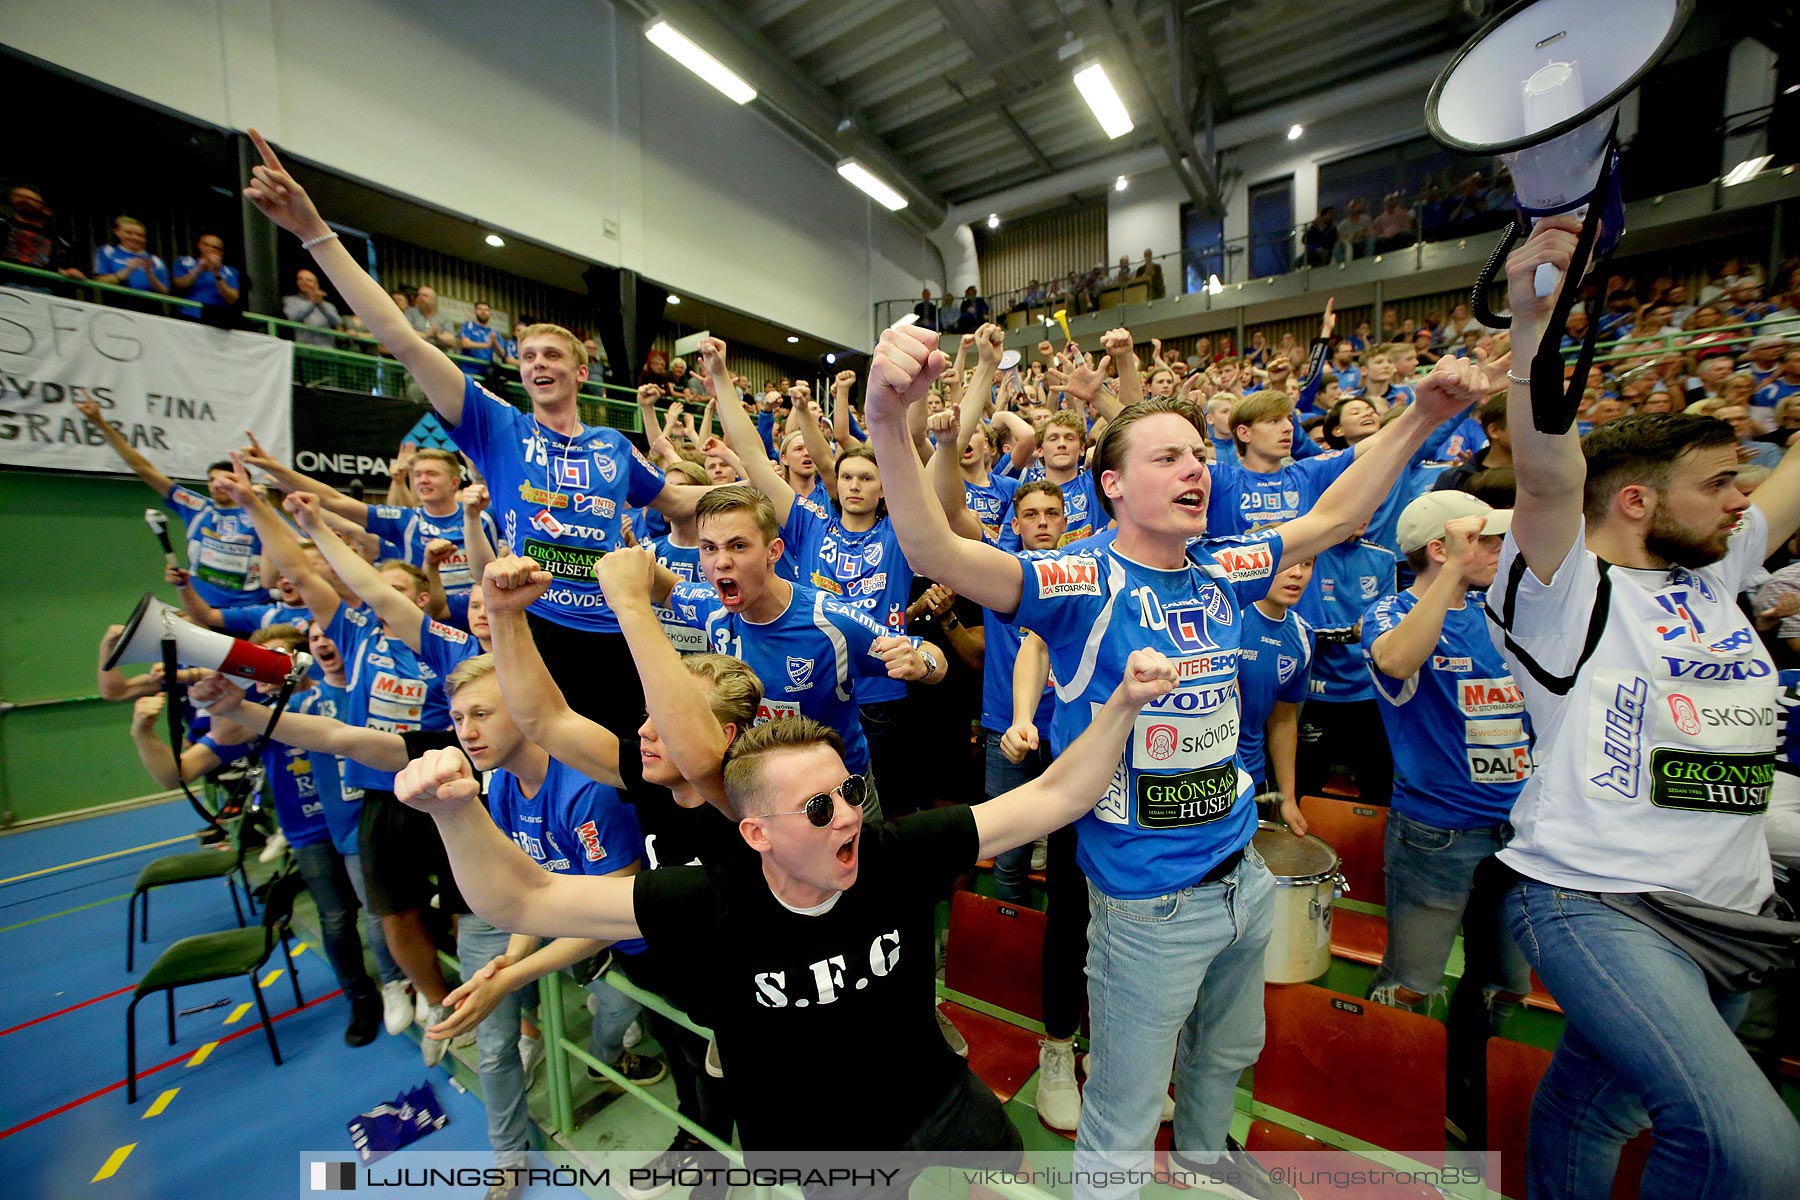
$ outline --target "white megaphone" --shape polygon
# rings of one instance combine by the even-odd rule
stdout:
[[[1615,245],[1623,230],[1623,207],[1616,176],[1616,117],[1619,104],[1676,43],[1692,10],[1694,0],[1525,0],[1502,13],[1462,48],[1433,83],[1424,112],[1430,133],[1446,147],[1467,154],[1499,156],[1511,173],[1519,216],[1478,278],[1471,305],[1482,323],[1505,328],[1511,320],[1493,314],[1485,300],[1488,286],[1522,227],[1548,216],[1573,212],[1585,222],[1570,268],[1577,279]],[[1541,391],[1534,382],[1534,422],[1543,432],[1564,433],[1574,416],[1571,404],[1565,417],[1548,401],[1552,388],[1561,395],[1560,341],[1576,288],[1569,288],[1559,301],[1542,343],[1556,358],[1548,373],[1534,369],[1531,378],[1547,382]],[[1541,264],[1533,281],[1539,298],[1553,295],[1559,281],[1554,267]],[[1590,359],[1597,322],[1592,324],[1583,359]],[[1575,378],[1586,379],[1585,360]]]
[[[204,628],[186,619],[179,611],[146,592],[139,601],[102,669],[109,670],[121,665],[163,662],[163,641],[171,638],[176,644],[177,662],[182,666],[213,668],[231,680],[255,682],[275,687],[281,685],[295,668],[295,659],[285,653]]]

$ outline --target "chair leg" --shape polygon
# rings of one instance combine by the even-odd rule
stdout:
[[[127,929],[127,970],[129,974],[134,968],[134,955],[137,921],[137,915],[136,910],[139,897],[141,893],[134,891],[128,902]]]
[[[226,879],[238,925],[242,928],[245,924],[243,912],[238,899],[236,881],[229,873]]]
[[[295,958],[290,950],[288,935],[283,933],[281,943],[287,958],[287,969],[294,994],[297,1009],[305,1004],[297,981],[298,971]]]
[[[140,942],[147,943],[148,935],[148,906],[151,892],[147,889],[141,893],[140,909],[141,923]]]
[[[142,996],[134,996],[133,1000],[129,1003],[126,1016],[127,1072],[128,1105],[135,1104],[137,1098],[135,1062],[135,1009]]]
[[[172,1047],[176,1041],[176,1032],[175,1009],[173,998],[173,987],[164,991],[166,999],[168,1040]]]
[[[240,861],[237,870],[238,877],[242,883],[249,911],[253,916],[258,914],[259,906],[255,896],[255,890],[248,878],[247,871]]]
[[[273,1023],[263,997],[263,990],[259,985],[254,970],[248,977],[261,1017],[264,1030],[275,1066],[283,1065],[273,1027]]]

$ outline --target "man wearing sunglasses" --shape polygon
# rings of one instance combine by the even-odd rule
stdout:
[[[406,802],[436,818],[465,896],[479,914],[503,927],[541,934],[612,939],[643,935],[656,952],[678,957],[711,996],[711,1014],[746,1149],[996,1151],[996,1165],[1016,1163],[1022,1142],[997,1100],[947,1047],[928,1011],[934,988],[934,908],[944,890],[975,861],[1023,845],[1078,818],[1105,790],[1141,709],[1174,688],[1174,665],[1160,653],[1144,649],[1131,655],[1120,683],[1084,732],[1040,777],[981,805],[924,811],[892,824],[864,819],[865,783],[845,765],[843,740],[816,721],[794,716],[762,724],[737,737],[724,763],[725,797],[757,862],[659,869],[630,881],[556,876],[540,871],[497,828],[477,799],[478,785],[465,759],[453,752],[429,752],[407,765],[398,788]],[[881,1082],[862,1091],[853,1115],[839,1118],[819,1106],[851,1079]],[[796,1045],[816,1049],[799,1068],[792,1052]]]

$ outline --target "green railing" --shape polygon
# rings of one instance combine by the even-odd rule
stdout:
[[[1671,353],[1686,354],[1687,348],[1682,343],[1697,337],[1719,334],[1731,335],[1708,345],[1733,347],[1746,344],[1761,334],[1761,323],[1720,324],[1703,330],[1665,330],[1651,335],[1601,342],[1597,346],[1593,363],[1601,363],[1660,356]],[[1564,348],[1561,352],[1566,361],[1573,362],[1578,356],[1580,348]]]
[[[294,382],[326,386],[425,403],[424,397],[398,362],[380,351],[371,335],[331,331],[263,314],[244,312],[237,315],[243,328],[294,341]],[[110,298],[129,301],[134,310],[159,305],[164,315],[184,319],[198,318],[204,306],[185,299],[73,278],[17,264],[0,263],[0,282],[65,295],[86,292],[93,303],[107,303]],[[591,380],[583,386],[578,405],[583,422],[631,432],[644,432],[633,388]],[[516,378],[505,381],[503,398],[527,412],[531,403]],[[331,336],[334,344],[328,347],[296,339],[298,334]],[[452,360],[485,368],[488,364],[451,353]]]

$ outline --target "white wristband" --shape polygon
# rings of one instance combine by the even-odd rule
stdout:
[[[331,240],[336,240],[340,237],[337,231],[328,231],[327,233],[311,239],[305,240],[301,243],[303,249],[309,250],[315,246]]]

